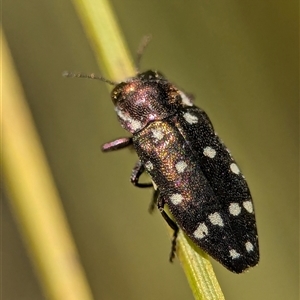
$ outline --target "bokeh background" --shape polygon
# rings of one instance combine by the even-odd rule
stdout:
[[[261,263],[248,273],[241,275],[232,274],[217,263],[213,262],[217,276],[227,299],[290,299],[298,299],[299,267],[298,152],[298,95],[299,87],[298,66],[298,1],[236,1],[178,1],[168,0],[164,1],[112,0],[112,4],[133,55],[143,35],[152,33],[153,39],[142,60],[142,69],[158,69],[180,87],[196,96],[196,103],[209,114],[218,132],[238,162],[247,178],[254,198],[260,239]],[[129,182],[129,177],[137,155],[125,150],[114,153],[104,154],[99,150],[102,143],[128,134],[119,127],[105,84],[96,81],[62,78],[61,73],[65,70],[102,73],[97,67],[96,60],[71,2],[66,0],[27,0],[3,1],[2,8],[3,27],[31,110],[60,194],[83,264],[96,299],[193,299],[178,260],[172,265],[168,263],[170,240],[163,220],[157,211],[152,217],[147,211],[152,191],[135,189]],[[2,300],[38,300],[44,298],[20,235],[5,193],[2,210]]]

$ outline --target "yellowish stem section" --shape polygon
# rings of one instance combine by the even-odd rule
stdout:
[[[37,273],[48,299],[62,300],[89,300],[93,298],[77,253],[52,176],[29,110],[27,106],[21,86],[14,68],[12,59],[3,33],[1,32],[2,41],[1,74],[2,105],[1,120],[2,134],[2,166],[6,187],[14,214],[16,218],[32,259],[36,267]]]
[[[123,80],[136,74],[136,70],[123,37],[115,16],[108,0],[73,0],[75,6],[81,19],[82,23],[96,55],[98,62],[108,79],[113,80],[118,82]]]
[[[182,265],[195,298],[195,299],[200,300],[221,300],[225,299],[216,277],[212,266],[206,253],[205,253],[200,249],[195,246],[183,233],[184,232],[180,231],[178,237],[178,247],[177,254],[180,261]]]

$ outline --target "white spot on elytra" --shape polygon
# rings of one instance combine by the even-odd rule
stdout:
[[[189,106],[193,106],[193,104],[189,97],[188,97],[181,91],[179,91],[179,93],[182,99],[182,103],[185,105]]]
[[[171,202],[175,205],[177,205],[181,203],[183,199],[182,195],[180,194],[173,194],[170,198]]]
[[[156,140],[161,140],[163,137],[164,136],[161,130],[157,129],[151,129],[153,136]]]
[[[243,204],[244,208],[250,213],[253,213],[253,206],[251,201],[244,201]]]
[[[178,161],[180,162],[176,163],[175,167],[178,172],[179,173],[183,173],[187,166],[186,162],[182,161]]]
[[[241,208],[239,204],[237,203],[230,203],[229,208],[229,210],[230,214],[236,216],[240,214],[241,212]]]
[[[252,243],[248,241],[248,242],[245,243],[245,247],[247,251],[248,252],[249,252],[253,251],[254,247]]]
[[[214,158],[216,154],[216,151],[212,148],[208,146],[204,148],[203,153],[204,155],[210,158]]]
[[[230,166],[231,171],[236,174],[239,174],[240,172],[239,168],[238,167],[235,163],[232,163]]]
[[[189,113],[185,113],[183,116],[188,123],[190,124],[194,124],[198,123],[198,118],[195,116]]]
[[[153,170],[153,164],[149,161],[148,160],[145,164],[146,169],[149,171]]]
[[[232,259],[236,259],[236,258],[240,257],[240,254],[235,250],[233,249],[229,251],[230,255]]]
[[[204,224],[206,223],[201,223],[196,230],[195,230],[193,234],[196,238],[201,239],[208,235],[208,229],[206,225]]]
[[[215,212],[215,213],[209,215],[208,217],[210,221],[213,225],[217,225],[223,227],[224,225],[223,221],[219,213]]]

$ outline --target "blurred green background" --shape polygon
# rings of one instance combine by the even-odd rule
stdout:
[[[113,0],[112,4],[133,55],[143,35],[152,33],[153,39],[142,60],[142,70],[157,68],[180,87],[196,96],[196,104],[208,113],[217,131],[233,154],[247,178],[254,198],[260,239],[261,263],[245,275],[232,274],[217,263],[213,262],[226,299],[298,299],[299,272],[298,227],[298,187],[299,183],[298,166],[298,93],[299,87],[298,66],[298,1],[170,1]],[[171,265],[168,261],[170,242],[164,221],[156,211],[152,217],[147,211],[152,191],[136,189],[129,182],[130,171],[136,160],[135,154],[125,150],[104,155],[100,150],[101,144],[117,137],[128,136],[119,126],[105,85],[98,81],[61,78],[61,73],[65,70],[101,73],[71,2],[66,0],[3,1],[2,8],[3,27],[20,77],[66,211],[83,264],[96,299],[173,299],[192,299],[192,295],[178,261]],[[4,201],[2,209],[2,297],[6,300],[44,299],[9,207],[9,201]]]

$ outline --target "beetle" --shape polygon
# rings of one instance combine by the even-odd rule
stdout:
[[[230,152],[216,133],[208,116],[203,110],[194,105],[192,97],[179,89],[169,81],[158,71],[149,70],[145,72],[139,72],[134,76],[118,83],[93,75],[79,75],[69,73],[65,76],[96,78],[114,85],[111,96],[119,122],[124,129],[131,133],[130,137],[120,138],[104,144],[102,148],[104,152],[117,150],[133,146],[139,159],[132,172],[131,181],[135,186],[143,188],[155,186],[156,190],[153,201],[152,206],[156,205],[164,218],[174,231],[170,261],[174,258],[176,247],[176,239],[179,228],[199,247],[231,271],[235,273],[241,273],[257,264],[259,260],[259,244],[252,198],[246,181]],[[153,183],[142,183],[138,180],[144,172],[149,173]],[[174,219],[165,212],[165,205],[167,205]]]

